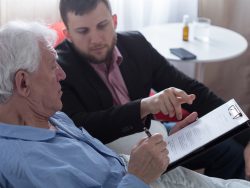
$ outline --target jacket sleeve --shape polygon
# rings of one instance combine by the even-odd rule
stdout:
[[[113,141],[121,137],[129,135],[134,133],[143,131],[143,127],[146,126],[148,129],[150,125],[151,116],[146,117],[145,123],[143,122],[140,116],[140,99],[135,101],[130,102],[124,105],[112,106],[105,109],[96,109],[91,112],[87,109],[83,103],[86,102],[87,98],[82,99],[78,97],[78,93],[74,91],[66,81],[62,83],[63,93],[62,99],[63,103],[63,111],[71,117],[75,124],[79,127],[83,127],[94,137],[100,140],[105,144]]]

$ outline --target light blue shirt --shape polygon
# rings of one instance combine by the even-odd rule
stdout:
[[[75,188],[79,187],[86,188],[149,188],[149,186],[135,176],[126,172],[125,165],[119,156],[96,139],[90,136],[86,130],[76,128],[73,122],[62,112],[57,112],[54,116],[50,118],[50,122],[59,130],[55,131],[27,126],[11,125],[0,123],[0,188],[10,188],[14,187],[23,188],[29,188],[33,187],[40,188],[54,188],[58,187],[63,188]]]

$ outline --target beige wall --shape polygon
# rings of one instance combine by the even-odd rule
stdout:
[[[206,65],[205,76],[205,84],[210,87],[213,91],[224,99],[227,100],[231,98],[235,98],[240,104],[246,113],[250,116],[250,48],[248,47],[247,51],[241,56],[236,58],[229,61],[214,63]],[[250,0],[199,0],[199,16],[209,17],[212,21],[212,24],[225,27],[240,33],[247,39],[250,45],[250,20],[249,22],[250,14]]]

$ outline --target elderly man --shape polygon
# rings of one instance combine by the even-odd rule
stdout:
[[[79,187],[128,188],[149,188],[149,183],[153,187],[208,187],[249,187],[250,183],[242,180],[225,180],[204,176],[183,168],[178,168],[161,176],[168,166],[169,160],[167,154],[166,144],[161,135],[156,134],[149,138],[143,139],[133,148],[129,162],[126,157],[120,157],[97,140],[90,136],[85,129],[78,129],[66,115],[58,111],[62,108],[60,81],[66,77],[64,72],[56,62],[56,53],[52,46],[55,39],[55,34],[46,27],[36,23],[13,22],[3,26],[0,31],[0,115],[0,188],[11,188],[16,187],[20,188],[35,187],[41,188],[70,187],[74,188]],[[193,113],[183,121],[176,124],[177,130],[196,118],[197,114]]]

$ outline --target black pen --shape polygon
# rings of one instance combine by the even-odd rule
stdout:
[[[151,137],[152,135],[146,127],[144,127],[144,130],[148,137]]]

